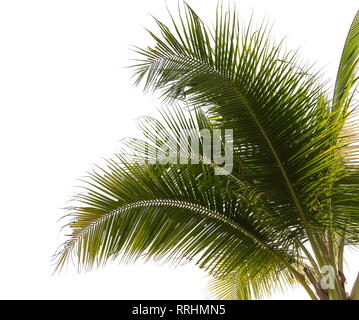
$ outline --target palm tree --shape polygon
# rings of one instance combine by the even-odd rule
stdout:
[[[176,263],[194,261],[212,276],[211,288],[216,297],[224,299],[250,299],[261,298],[279,288],[301,285],[312,299],[359,299],[359,276],[348,293],[343,269],[344,251],[347,246],[359,246],[359,168],[357,160],[358,149],[355,119],[355,86],[359,52],[359,12],[355,17],[346,40],[333,93],[329,90],[313,67],[301,64],[297,52],[288,52],[272,40],[266,24],[254,27],[252,22],[243,31],[235,12],[225,12],[219,6],[213,28],[207,27],[193,10],[186,4],[180,8],[177,21],[171,14],[171,27],[156,20],[160,33],[148,32],[156,44],[146,49],[135,48],[139,57],[133,67],[137,83],[144,83],[145,90],[158,91],[167,105],[161,111],[161,120],[143,117],[139,124],[145,138],[126,140],[124,152],[107,162],[107,166],[90,173],[84,192],[76,197],[76,206],[69,209],[71,235],[56,255],[56,269],[60,270],[72,256],[77,259],[79,267],[87,270],[117,258],[127,261],[154,259]],[[218,175],[222,167],[206,156],[201,148],[190,148],[188,158],[198,155],[199,163],[167,163],[155,160],[148,150],[174,155],[186,129],[203,145],[203,138],[199,132],[204,129],[212,133],[216,130],[233,130],[233,169]],[[225,147],[224,137],[220,143]]]

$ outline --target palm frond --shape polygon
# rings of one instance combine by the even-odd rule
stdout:
[[[293,265],[301,259],[293,240],[298,238],[297,234],[287,228],[286,221],[282,221],[268,212],[264,205],[261,195],[251,186],[240,180],[240,174],[234,172],[224,176],[214,174],[218,166],[211,162],[205,163],[201,147],[190,151],[200,151],[200,162],[196,164],[172,164],[150,163],[145,157],[148,144],[151,140],[157,152],[162,148],[161,135],[153,134],[172,129],[172,138],[174,142],[181,141],[181,134],[184,128],[199,130],[205,126],[211,131],[211,124],[200,110],[186,115],[183,109],[175,108],[171,110],[162,109],[164,124],[153,118],[143,118],[140,126],[148,141],[136,139],[128,140],[127,147],[137,155],[120,155],[114,160],[108,161],[108,168],[92,173],[86,181],[85,193],[78,195],[77,199],[78,205],[70,209],[72,218],[69,226],[72,231],[71,237],[58,253],[56,265],[59,270],[72,258],[77,258],[78,267],[88,269],[119,257],[126,261],[133,261],[140,258],[170,261],[177,264],[193,260],[215,277],[222,277],[244,263],[250,275],[254,276],[274,267],[282,270],[286,265],[290,273],[296,273]],[[139,158],[148,161],[138,162]],[[192,159],[192,153],[187,156]],[[179,135],[173,135],[176,131]]]
[[[358,79],[357,76],[357,72],[359,60],[359,11],[357,11],[350,28],[345,42],[339,66],[335,85],[333,102],[333,106],[334,110],[343,106],[350,95],[351,90],[355,84]]]
[[[134,67],[138,83],[143,80],[146,90],[160,90],[166,101],[184,100],[191,105],[205,107],[217,120],[217,126],[234,130],[234,146],[242,166],[242,179],[255,186],[265,197],[277,215],[289,220],[294,228],[301,229],[303,234],[308,233],[312,225],[326,225],[326,213],[323,203],[331,191],[330,186],[346,175],[339,139],[345,115],[341,114],[340,121],[333,121],[343,110],[332,113],[330,103],[317,74],[313,74],[313,70],[299,63],[297,54],[283,51],[281,44],[277,45],[272,43],[264,25],[253,31],[251,27],[241,32],[236,14],[224,13],[219,8],[215,30],[211,32],[189,6],[185,5],[184,12],[178,25],[173,18],[173,33],[167,25],[157,21],[161,34],[150,33],[156,42],[156,46],[143,50],[136,50],[142,57],[141,63]]]
[[[70,210],[70,236],[56,256],[56,267],[59,271],[69,260],[75,258],[79,268],[89,269],[117,258],[127,261],[155,259],[175,263],[193,261],[213,276],[211,288],[217,297],[225,299],[247,299],[260,298],[277,290],[300,283],[313,299],[346,297],[341,276],[344,246],[359,244],[359,189],[358,144],[355,114],[355,86],[358,61],[358,13],[355,17],[344,48],[334,92],[334,98],[330,99],[320,75],[315,69],[300,62],[298,53],[285,51],[283,44],[274,42],[265,23],[256,28],[252,23],[242,30],[236,11],[229,13],[218,7],[214,29],[207,27],[189,5],[185,4],[177,20],[171,15],[172,25],[168,26],[156,19],[159,33],[148,31],[156,43],[152,47],[134,50],[141,56],[133,67],[137,85],[144,82],[144,90],[159,91],[167,107],[160,110],[161,120],[145,117],[138,122],[144,138],[129,139],[124,142],[124,153],[109,161],[105,167],[96,169],[85,178],[84,192],[79,194]],[[209,135],[233,130],[233,137],[218,140],[222,149],[231,144],[231,170],[213,161],[214,151],[205,148],[205,133]],[[333,264],[337,275],[334,291],[319,289],[320,266]],[[178,154],[178,146],[187,152]],[[177,104],[186,106],[187,112]],[[357,296],[357,283],[353,291]]]
[[[259,273],[254,276],[247,273],[245,265],[221,277],[214,277],[210,280],[209,291],[211,295],[218,299],[225,300],[249,300],[262,299],[272,295],[277,292],[282,292],[290,287],[294,287],[296,283],[295,279],[288,270],[284,269],[272,268]]]
[[[109,169],[102,175],[95,173],[91,175],[90,186],[86,194],[78,196],[82,206],[73,208],[73,219],[69,226],[73,231],[71,237],[60,252],[57,264],[60,269],[73,252],[79,259],[80,265],[90,268],[95,264],[99,265],[121,254],[125,260],[134,260],[144,255],[150,257],[181,262],[198,258],[199,265],[215,274],[217,263],[221,262],[220,272],[231,270],[240,263],[248,263],[254,268],[259,268],[265,261],[280,264],[286,259],[290,260],[290,252],[283,241],[277,243],[272,235],[270,219],[259,219],[251,216],[254,209],[250,204],[250,199],[243,192],[242,196],[247,202],[232,199],[223,197],[223,187],[211,168],[204,169],[202,165],[194,166],[174,166],[134,164],[120,158],[115,162],[109,163]],[[198,179],[202,179],[205,183],[199,183]]]

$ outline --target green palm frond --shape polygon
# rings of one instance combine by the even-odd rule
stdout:
[[[200,163],[187,165],[138,162],[145,154],[146,148],[151,140],[158,150],[162,147],[161,141],[153,133],[165,128],[174,129],[180,134],[184,128],[200,129],[206,124],[211,131],[209,122],[200,111],[186,115],[182,109],[176,107],[173,111],[161,110],[165,125],[152,118],[143,118],[141,128],[148,141],[136,139],[127,141],[127,145],[136,155],[119,156],[108,163],[108,168],[91,174],[87,180],[86,192],[76,198],[82,204],[71,209],[72,220],[69,226],[72,231],[71,237],[57,255],[57,266],[60,270],[71,257],[77,257],[79,266],[88,269],[120,256],[126,261],[133,261],[140,258],[148,259],[152,258],[181,263],[194,260],[211,274],[219,277],[238,268],[238,264],[245,264],[252,277],[274,267],[282,269],[286,266],[293,275],[297,273],[293,267],[300,259],[293,239],[298,237],[294,230],[290,232],[284,225],[286,221],[281,221],[266,211],[261,195],[252,187],[239,179],[240,175],[235,172],[228,175],[214,175],[217,165],[205,162],[202,153]],[[172,139],[181,139],[179,135]]]
[[[226,300],[246,300],[261,299],[278,292],[282,292],[290,287],[295,287],[296,281],[288,270],[275,268],[265,270],[265,272],[260,272],[254,276],[248,274],[245,266],[232,271],[221,277],[213,277],[210,281],[209,286],[210,294],[219,299]]]
[[[344,46],[339,66],[338,71],[334,92],[334,97],[333,102],[334,108],[340,108],[346,101],[350,96],[351,89],[352,89],[358,79],[356,74],[357,74],[358,65],[359,61],[359,11],[357,11],[350,28]]]
[[[291,221],[293,227],[308,231],[311,224],[316,224],[320,219],[322,224],[326,217],[322,202],[331,194],[330,186],[346,175],[339,139],[345,116],[342,109],[331,112],[330,101],[322,90],[317,74],[312,75],[312,69],[299,65],[296,53],[285,53],[280,45],[272,44],[264,26],[254,31],[249,28],[241,33],[236,15],[219,12],[214,32],[209,31],[190,7],[186,6],[184,17],[180,17],[181,25],[174,23],[173,32],[161,22],[157,21],[161,32],[158,36],[151,32],[152,37],[156,40],[156,45],[146,50],[137,50],[144,58],[136,68],[137,81],[145,80],[145,89],[160,90],[168,102],[176,99],[185,100],[192,105],[205,107],[219,119],[218,126],[234,129],[235,147],[242,164],[243,178],[248,182],[256,185],[272,205],[274,211]],[[342,121],[332,121],[340,114]]]
[[[83,206],[73,208],[73,221],[69,226],[75,231],[60,255],[59,266],[74,252],[82,257],[80,261],[88,268],[96,262],[101,263],[122,253],[134,259],[144,255],[159,257],[168,254],[172,260],[193,259],[196,254],[201,253],[199,261],[201,267],[209,268],[212,273],[216,272],[216,263],[221,262],[220,272],[224,272],[226,264],[230,271],[241,261],[246,261],[251,257],[253,268],[259,265],[254,260],[282,263],[293,260],[289,248],[293,234],[286,232],[288,240],[284,241],[281,230],[272,218],[265,213],[258,199],[258,194],[248,186],[239,183],[234,176],[223,177],[214,174],[215,167],[211,164],[171,165],[140,163],[132,162],[120,155],[116,160],[109,162],[108,169],[100,173],[92,173],[85,194],[78,197]],[[135,140],[136,146],[132,145],[133,150],[141,151],[139,140]],[[88,251],[88,243],[97,244]],[[273,236],[273,231],[278,237],[278,244]],[[179,109],[178,117],[184,116]],[[152,220],[158,229],[151,225]],[[147,126],[143,131],[148,134]],[[117,237],[110,236],[117,232]],[[125,242],[119,240],[120,235]],[[230,252],[226,252],[227,245]]]
[[[85,180],[84,192],[77,196],[74,207],[70,208],[70,237],[57,254],[56,266],[58,270],[74,257],[80,268],[89,269],[116,258],[126,261],[155,259],[175,263],[193,261],[214,277],[210,287],[216,297],[223,299],[248,299],[261,298],[278,290],[300,283],[313,299],[344,299],[348,297],[342,281],[344,245],[359,245],[359,179],[357,130],[355,116],[355,86],[358,57],[358,13],[354,20],[344,48],[334,92],[334,99],[330,99],[320,74],[301,62],[296,52],[287,52],[282,43],[274,43],[265,23],[256,28],[252,22],[245,30],[241,28],[236,12],[226,12],[218,7],[215,27],[209,29],[188,5],[184,6],[177,20],[172,16],[171,27],[156,19],[159,32],[148,31],[156,43],[151,47],[134,49],[140,56],[133,68],[137,84],[143,83],[145,90],[158,91],[168,106],[160,110],[160,119],[142,117],[138,124],[144,137],[124,141],[124,153],[107,162],[107,166],[91,173]],[[229,144],[233,147],[233,161],[231,171],[212,160],[213,152],[205,149],[203,131],[211,135],[231,129],[234,137],[219,142],[223,149]],[[336,272],[335,289],[320,288],[320,267],[331,264]],[[178,146],[184,143],[187,152],[178,156]],[[189,141],[198,143],[186,147]],[[353,296],[358,295],[356,284]]]

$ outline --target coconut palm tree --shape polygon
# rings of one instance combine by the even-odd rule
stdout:
[[[297,53],[284,50],[283,43],[275,44],[266,24],[242,28],[235,11],[225,12],[220,6],[217,10],[215,26],[207,27],[193,10],[185,4],[169,26],[156,19],[159,32],[148,32],[155,45],[144,49],[135,47],[138,57],[133,68],[137,84],[143,83],[145,90],[158,91],[166,106],[161,111],[161,120],[146,117],[139,120],[144,139],[128,139],[124,144],[124,152],[107,162],[106,166],[90,173],[84,191],[76,197],[76,205],[69,209],[71,234],[57,254],[56,267],[59,271],[71,257],[77,259],[79,268],[87,269],[117,258],[127,261],[157,259],[178,264],[192,260],[212,276],[211,289],[216,297],[224,299],[256,299],[272,293],[276,289],[300,284],[312,299],[359,299],[359,276],[352,286],[352,290],[347,290],[343,267],[345,248],[359,246],[359,172],[355,117],[355,86],[359,52],[359,12],[355,17],[346,40],[334,89],[330,90],[314,67],[301,63]],[[229,144],[233,153],[232,169],[228,171],[205,153],[202,129],[210,133],[232,131],[232,138],[226,140],[223,135],[219,143],[224,149]],[[175,152],[189,130],[191,141],[199,141],[200,148],[188,148],[187,163]],[[158,154],[174,156],[177,161],[164,161],[158,160]],[[194,155],[199,161],[192,161]]]

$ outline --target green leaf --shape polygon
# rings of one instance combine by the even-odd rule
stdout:
[[[210,294],[218,299],[227,300],[245,300],[262,299],[274,294],[276,292],[285,290],[289,287],[293,287],[296,283],[294,277],[285,269],[279,269],[273,266],[272,268],[264,269],[260,272],[254,275],[253,274],[249,275],[245,266],[237,269],[221,277],[213,277],[209,285]]]
[[[350,94],[352,88],[357,80],[356,73],[357,73],[359,58],[359,11],[357,11],[350,28],[345,42],[340,62],[334,91],[333,108],[334,111],[343,107]]]

